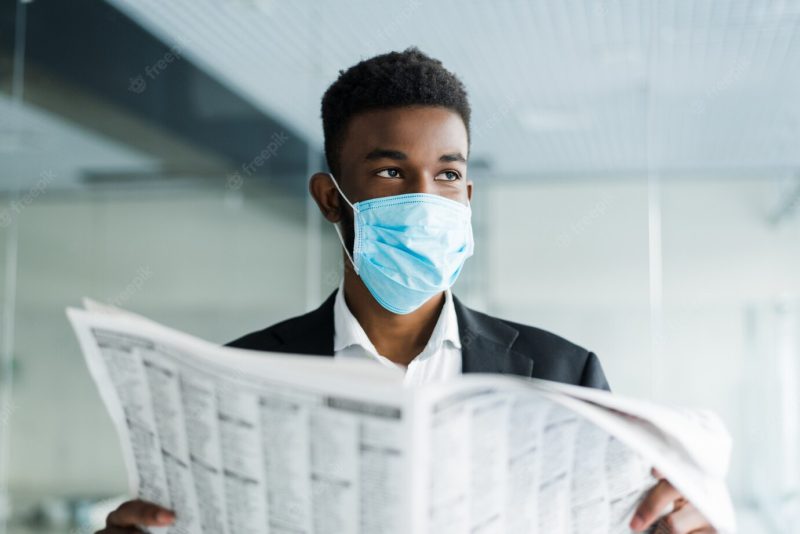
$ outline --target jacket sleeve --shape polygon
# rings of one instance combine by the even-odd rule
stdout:
[[[593,352],[589,352],[582,372],[580,384],[581,386],[588,387],[610,391],[610,387],[606,378],[599,360]]]

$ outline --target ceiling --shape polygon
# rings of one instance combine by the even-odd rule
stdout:
[[[296,129],[321,148],[320,96],[341,70],[368,56],[413,45],[438,58],[465,81],[473,108],[473,157],[488,161],[492,174],[515,176],[636,173],[653,169],[668,173],[707,171],[711,173],[795,171],[800,164],[800,0],[721,1],[567,0],[529,1],[375,1],[326,2],[261,0],[107,0],[252,104]]]

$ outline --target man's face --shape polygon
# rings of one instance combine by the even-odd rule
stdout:
[[[466,204],[471,197],[472,185],[467,179],[468,136],[465,125],[458,114],[446,108],[427,106],[411,106],[399,108],[365,112],[353,118],[347,128],[340,155],[340,176],[336,177],[351,203],[374,198],[410,193],[426,193],[438,195]]]
[[[374,198],[411,193],[425,193],[439,195],[467,205],[472,198],[472,183],[467,179],[468,135],[463,121],[457,113],[446,108],[429,106],[409,106],[398,108],[365,112],[354,117],[348,125],[339,156],[340,170],[336,178],[348,200],[353,203]],[[310,182],[310,190],[324,216],[332,223],[341,222],[347,249],[352,253],[354,231],[352,211],[339,195],[330,178],[324,173],[315,173]]]

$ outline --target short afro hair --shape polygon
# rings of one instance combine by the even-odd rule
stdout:
[[[448,108],[459,114],[465,125],[469,139],[471,110],[464,85],[454,74],[446,69],[439,60],[430,57],[415,47],[411,47],[402,52],[390,52],[364,60],[346,70],[340,71],[337,80],[327,89],[322,99],[322,116],[326,159],[331,172],[338,175],[340,162],[339,158],[347,127],[352,118],[360,113],[371,110],[403,107],[415,105],[438,106]]]

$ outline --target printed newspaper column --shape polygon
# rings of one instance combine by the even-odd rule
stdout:
[[[625,445],[615,438],[609,436],[606,450],[605,465],[605,472],[608,488],[608,494],[610,502],[611,525],[623,525],[618,532],[631,532],[627,526],[644,491],[655,482],[649,473],[650,469],[636,452]]]
[[[94,328],[90,331],[108,369],[108,375],[120,400],[138,477],[138,496],[142,499],[172,507],[161,450],[161,445],[150,399],[150,393],[141,356],[136,347],[151,344],[134,337],[99,328]]]
[[[338,409],[347,400],[328,396],[324,406],[315,408],[311,415],[311,476],[315,534],[359,534],[359,452],[359,419],[357,415]]]
[[[538,526],[538,482],[537,475],[540,469],[538,463],[541,447],[541,438],[550,403],[531,395],[515,395],[509,411],[507,428],[508,438],[506,523],[506,533],[511,534],[536,534]]]
[[[265,470],[262,460],[262,436],[258,395],[229,381],[225,385],[218,388],[219,422],[226,494],[225,500],[228,514],[229,529],[232,534],[252,534],[269,532]]]
[[[508,417],[511,399],[509,395],[493,393],[473,399],[469,404],[469,436],[468,443],[470,447],[469,520],[470,532],[486,534],[505,534],[505,508],[507,481],[508,449]]]
[[[262,441],[268,484],[269,525],[272,532],[287,533],[312,533],[311,468],[310,421],[311,407],[321,402],[318,396],[274,387],[272,391],[266,391],[261,395],[260,406],[261,423],[264,430]]]
[[[360,532],[364,534],[378,532],[385,534],[404,534],[403,525],[404,518],[402,504],[409,495],[403,495],[405,485],[401,483],[409,476],[409,470],[405,469],[404,456],[407,452],[402,449],[404,427],[402,417],[402,410],[398,408],[376,406],[372,413],[373,417],[364,417],[361,422],[360,443],[360,482],[361,490],[360,513]]]
[[[606,480],[606,451],[609,438],[606,432],[590,422],[582,420],[575,438],[575,449],[571,490],[572,496],[571,525],[571,532],[575,534],[590,532],[609,532],[610,526],[608,491]]]
[[[141,350],[142,361],[149,386],[157,430],[160,437],[163,461],[170,493],[173,497],[172,507],[176,514],[176,520],[169,532],[177,534],[193,534],[201,531],[201,525],[184,423],[183,403],[181,395],[178,367],[168,355],[167,351],[156,345],[150,350]]]
[[[538,477],[538,516],[540,533],[559,532],[569,532],[570,481],[572,476],[572,466],[574,455],[574,440],[579,424],[578,415],[558,405],[553,405],[549,411],[542,434],[541,462]]]
[[[470,461],[468,444],[469,428],[469,410],[461,395],[443,398],[432,406],[430,433],[431,437],[428,473],[430,485],[429,521],[428,532],[432,534],[463,534],[468,532],[468,495],[469,473],[467,467]]]
[[[225,500],[225,485],[218,419],[217,395],[214,380],[203,374],[185,370],[181,378],[181,391],[184,404],[183,408],[186,419],[186,431],[189,442],[191,464],[204,532],[229,533]]]

